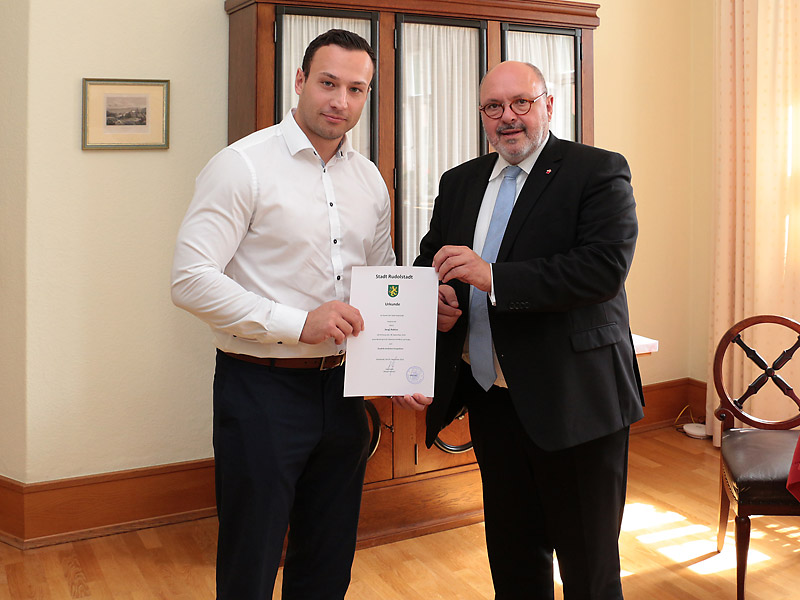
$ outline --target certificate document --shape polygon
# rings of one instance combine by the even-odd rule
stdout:
[[[438,276],[432,267],[352,267],[350,304],[359,310],[364,320],[364,330],[356,337],[348,337],[345,367],[344,396],[385,396],[421,393],[427,396],[433,396],[438,293]]]

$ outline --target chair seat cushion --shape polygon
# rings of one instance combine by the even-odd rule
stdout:
[[[797,505],[799,501],[787,491],[786,485],[794,451],[797,444],[800,431],[788,430],[732,429],[722,432],[721,447],[722,461],[726,476],[731,485],[734,496],[740,504],[762,504]]]

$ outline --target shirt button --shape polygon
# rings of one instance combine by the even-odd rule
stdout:
[[[335,238],[333,241],[334,244],[337,244],[338,242],[337,238],[336,240]]]
[[[331,202],[329,203],[331,207],[333,207],[333,203]]]
[[[277,344],[282,344],[282,341],[278,341]]]
[[[340,280],[341,280],[341,276],[337,276],[337,281]]]
[[[339,350],[338,354],[341,354],[339,355],[343,354],[344,351],[343,350]]]

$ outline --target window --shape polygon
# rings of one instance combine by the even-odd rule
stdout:
[[[465,161],[478,156],[485,147],[479,116],[478,88],[481,77],[486,70],[486,24],[481,21],[449,20],[403,15],[397,15],[396,156],[398,174],[396,204],[397,231],[395,249],[399,264],[411,265],[418,253],[420,239],[428,230],[440,176],[445,171]]]
[[[502,51],[503,60],[513,60],[531,63],[538,67],[544,75],[548,92],[554,96],[554,105],[551,131],[559,138],[575,141],[581,141],[580,119],[580,100],[581,96],[580,83],[580,56],[580,29],[560,29],[503,24]]]

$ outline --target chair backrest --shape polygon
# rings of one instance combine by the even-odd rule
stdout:
[[[782,368],[791,360],[794,354],[800,347],[800,323],[785,317],[774,315],[759,315],[744,319],[731,327],[721,338],[715,353],[713,367],[713,376],[715,388],[721,404],[714,413],[723,423],[723,429],[732,428],[735,418],[755,428],[776,430],[791,429],[800,425],[800,413],[792,417],[778,421],[761,419],[749,413],[744,406],[745,401],[754,396],[770,381],[776,385],[784,395],[791,399],[800,411],[800,399],[792,387],[778,372]],[[745,342],[742,333],[747,329],[763,323],[770,323],[780,325],[792,330],[798,336],[793,345],[785,349],[770,365],[761,357],[759,353]],[[737,347],[744,351],[746,357],[760,368],[762,372],[739,398],[731,398],[723,379],[723,362],[727,352]]]

